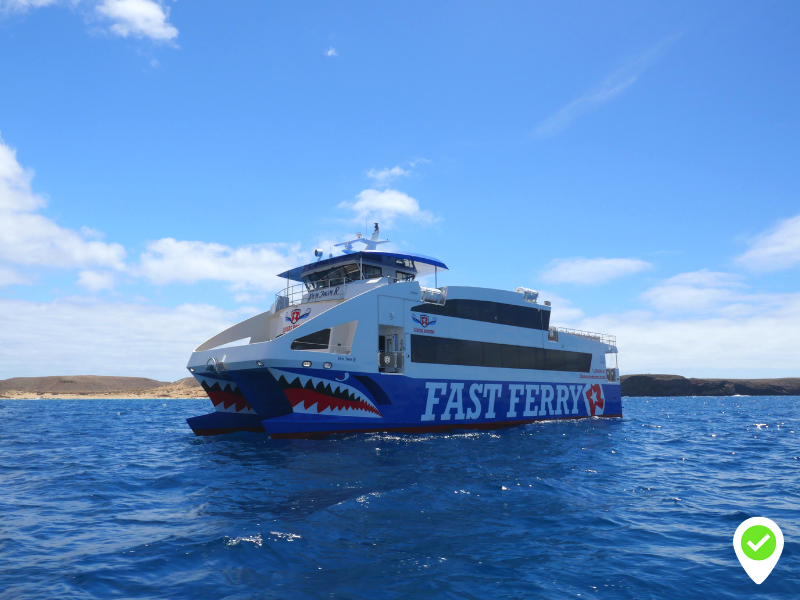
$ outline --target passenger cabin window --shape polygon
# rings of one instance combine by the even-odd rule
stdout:
[[[535,370],[545,370],[588,373],[591,368],[592,355],[588,353],[476,341],[451,339],[411,334],[411,362],[423,363]]]
[[[378,278],[382,277],[382,272],[380,267],[369,265],[363,265],[363,271],[365,279],[371,279]]]
[[[426,304],[413,307],[411,311],[417,311],[425,313],[491,323],[541,330],[549,329],[550,311],[528,306],[513,305],[487,301],[464,299],[448,299],[444,305],[438,305]]]
[[[399,281],[413,281],[415,277],[415,275],[411,273],[406,273],[401,271],[397,271],[396,274],[396,280]]]
[[[291,350],[327,350],[330,342],[331,331],[330,327],[304,336],[292,341],[291,346]]]

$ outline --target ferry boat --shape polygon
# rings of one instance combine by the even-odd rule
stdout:
[[[204,342],[192,354],[187,367],[208,394],[215,411],[186,420],[196,435],[214,435],[240,431],[265,432],[272,438],[310,438],[345,433],[372,432],[437,432],[454,429],[490,429],[543,420],[622,416],[616,341],[614,336],[550,326],[552,303],[539,301],[537,292],[520,286],[513,291],[463,286],[438,286],[438,275],[448,267],[438,259],[413,253],[382,251],[378,223],[369,239],[361,236],[340,244],[342,255],[324,257],[322,250],[315,250],[316,261],[279,274],[287,283],[269,310],[235,325]],[[434,288],[421,285],[420,277],[434,278]]]

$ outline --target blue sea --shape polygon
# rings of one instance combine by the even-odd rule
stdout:
[[[196,438],[183,419],[210,411],[208,400],[0,400],[0,599],[53,598],[346,598],[351,599],[464,598],[800,598],[800,397],[705,397],[701,398],[624,398],[625,418],[554,422],[495,431],[426,435],[356,435],[318,440],[273,441],[258,433]],[[734,531],[744,519],[754,516],[771,517],[783,530],[786,548],[772,575],[758,587],[740,567],[731,544]]]

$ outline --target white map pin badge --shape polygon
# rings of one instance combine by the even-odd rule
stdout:
[[[736,555],[745,571],[756,584],[760,584],[768,577],[780,558],[784,544],[784,539],[780,528],[772,520],[762,517],[754,517],[746,520],[739,525],[734,535],[733,544]]]

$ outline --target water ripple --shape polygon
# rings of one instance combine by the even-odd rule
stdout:
[[[552,422],[499,431],[412,436],[377,434],[339,437],[326,440],[271,441],[254,433],[195,439],[182,419],[206,410],[206,401],[0,401],[3,424],[0,460],[0,598],[389,598],[740,598],[794,598],[800,585],[800,522],[799,397],[786,398],[626,398],[624,419]],[[780,564],[762,586],[754,585],[739,566],[731,545],[733,531],[743,519],[761,514],[781,525],[786,542]]]

